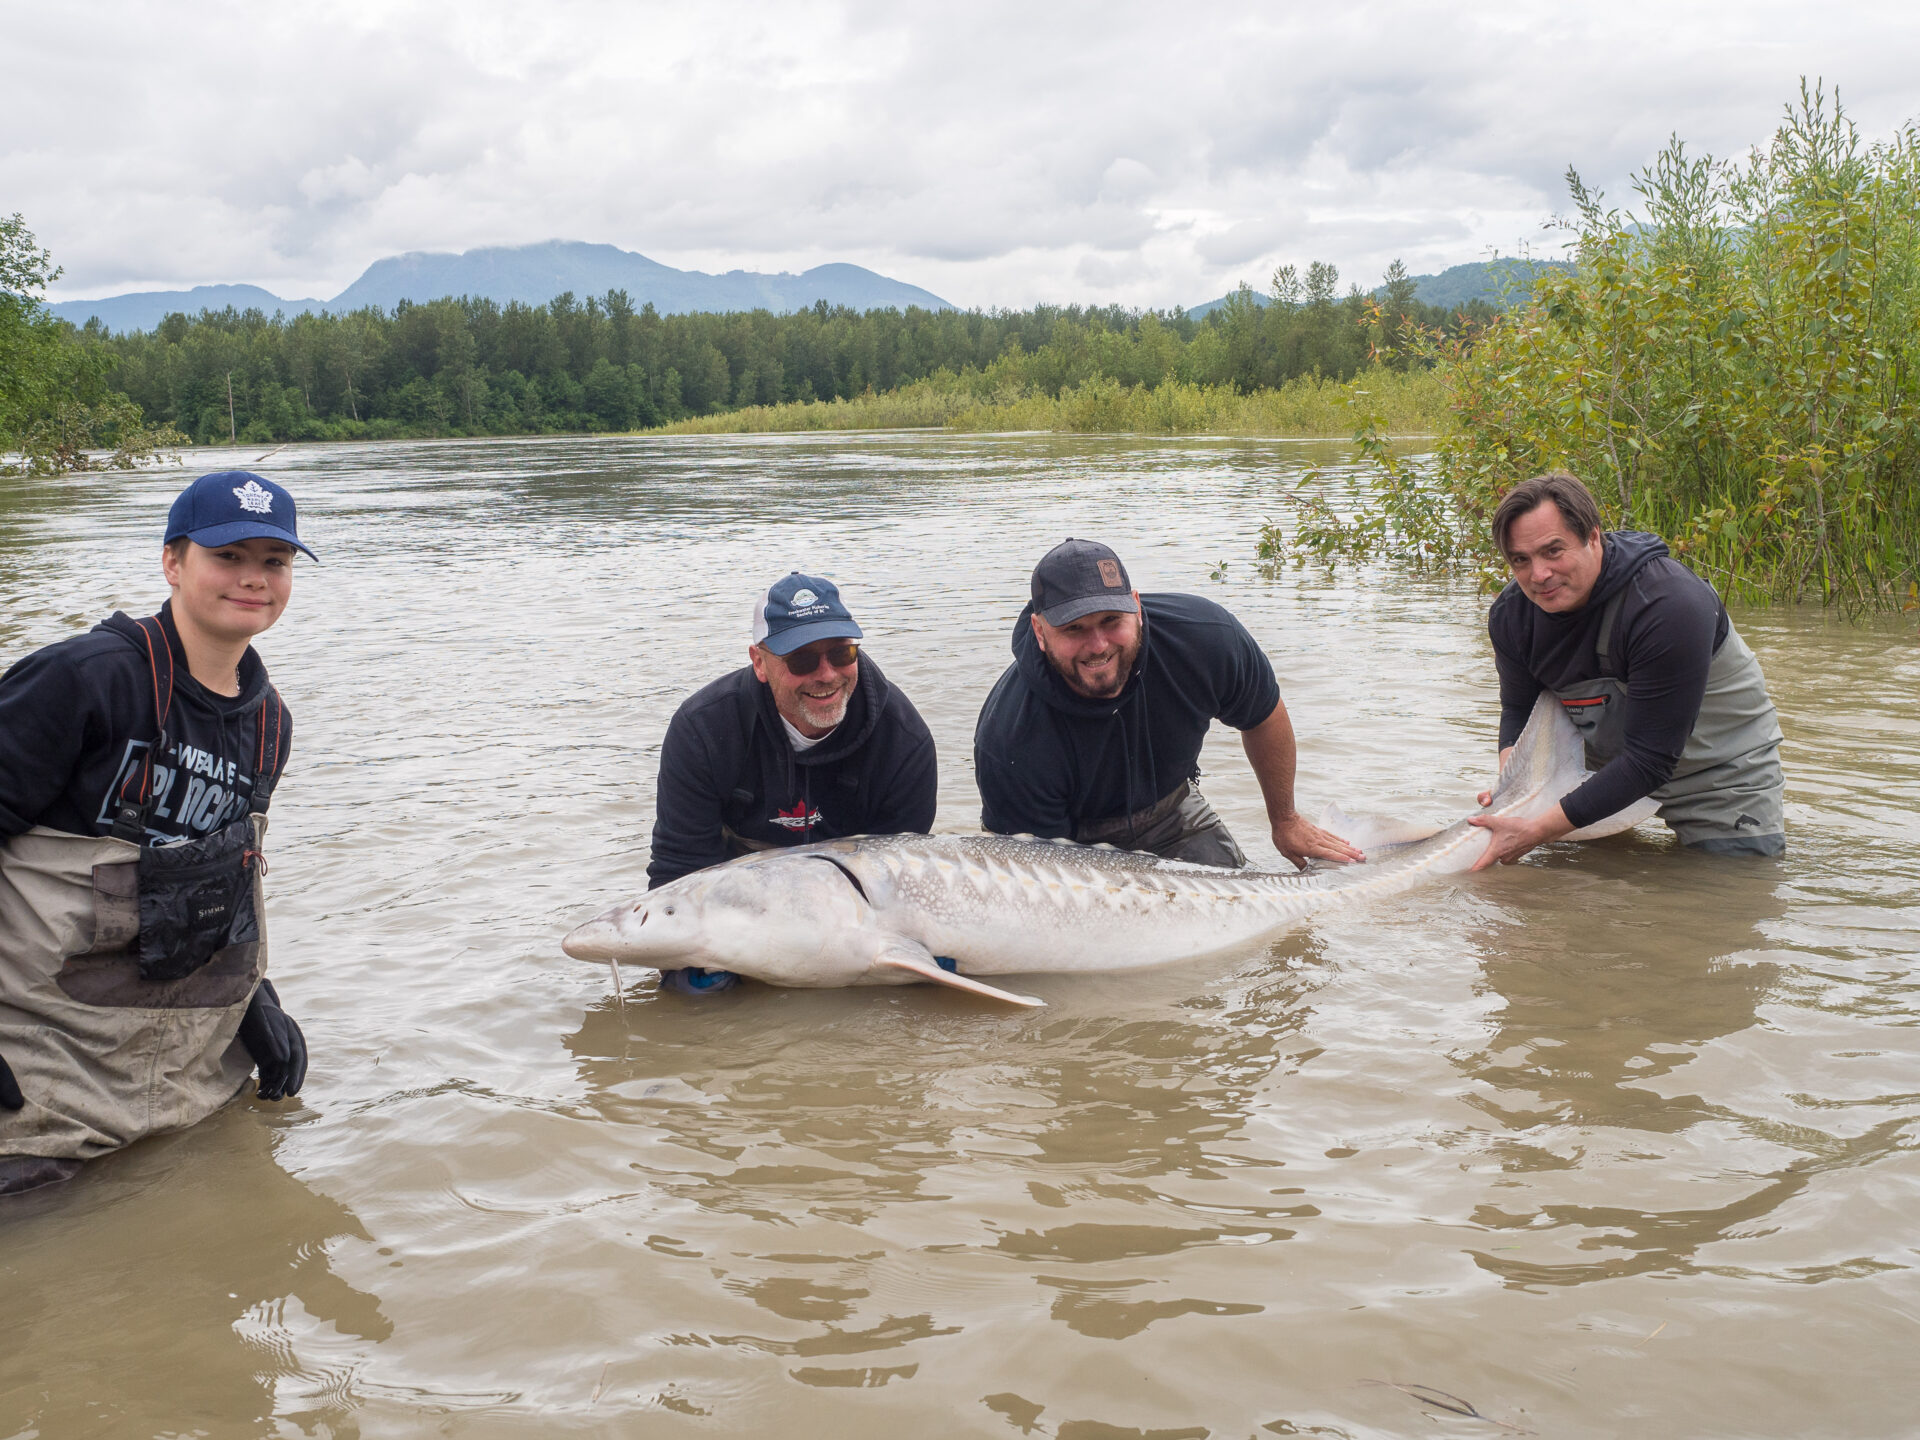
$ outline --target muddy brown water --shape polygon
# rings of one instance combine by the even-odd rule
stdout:
[[[59,1190],[0,1204],[0,1436],[894,1436],[1903,1435],[1920,1428],[1920,1145],[1920,652],[1912,616],[1855,626],[1816,611],[1739,611],[1783,714],[1791,852],[1781,863],[1679,854],[1660,827],[1325,918],[1257,952],[1139,975],[1023,979],[1048,1008],[1018,1015],[928,987],[670,997],[560,954],[566,926],[642,887],[659,739],[679,698],[742,659],[750,593],[795,565],[838,578],[886,668],[927,715],[942,751],[940,828],[976,824],[969,737],[1038,553],[1070,532],[1114,543],[1142,588],[1197,590],[1226,602],[1268,647],[1301,736],[1302,801],[1438,818],[1463,812],[1490,769],[1497,713],[1480,596],[1464,586],[1390,572],[1253,574],[1252,533],[1306,466],[1345,458],[1319,443],[920,436],[400,444],[278,449],[256,466],[292,487],[322,566],[301,566],[290,611],[261,647],[297,719],[293,761],[273,807],[273,974],[314,1055],[297,1104],[237,1104],[196,1129],[108,1157]],[[13,483],[0,502],[0,662],[159,594],[157,528],[184,473]],[[1271,859],[1254,784],[1230,734],[1213,738],[1204,787],[1256,860]]]

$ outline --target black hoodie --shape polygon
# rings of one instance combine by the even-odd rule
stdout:
[[[1487,620],[1499,676],[1502,709],[1500,746],[1513,745],[1542,689],[1557,691],[1610,674],[1626,685],[1625,748],[1561,803],[1574,827],[1589,825],[1649,795],[1669,780],[1698,717],[1711,663],[1731,628],[1727,613],[1713,588],[1672,557],[1661,538],[1641,531],[1606,532],[1602,568],[1587,602],[1577,610],[1556,615],[1540,609],[1512,582],[1494,600]],[[1594,652],[1600,622],[1609,599],[1625,592],[1609,647],[1611,669],[1603,673]]]
[[[39,826],[82,836],[105,836],[112,827],[112,803],[129,771],[141,765],[157,730],[153,674],[135,621],[118,612],[92,630],[27,655],[0,677],[0,840]],[[265,810],[268,798],[253,796],[256,765],[261,754],[262,707],[270,705],[282,765],[291,742],[291,718],[273,695],[263,662],[250,646],[239,664],[240,694],[224,697],[202,686],[189,672],[168,602],[159,612],[174,658],[174,691],[168,723],[169,752],[155,762],[153,781],[158,802],[149,820],[146,842],[201,836],[255,809]]]
[[[1223,607],[1198,596],[1157,592],[1142,596],[1144,627],[1140,652],[1120,694],[1105,700],[1088,699],[1068,687],[1041,650],[1031,628],[1032,606],[1023,609],[1011,636],[1014,661],[992,689],[977,721],[974,750],[984,830],[1071,839],[1078,823],[1123,817],[1143,810],[1198,774],[1198,754],[1214,718],[1243,731],[1266,721],[1280,700],[1278,683],[1269,661],[1247,629]]]
[[[720,678],[689,697],[676,711],[663,740],[648,877],[651,888],[730,858],[723,827],[748,840],[783,847],[854,835],[930,831],[937,805],[936,755],[930,731],[910,701],[891,685],[868,653],[863,651],[847,715],[831,734],[803,753],[793,749],[768,688],[748,666]]]

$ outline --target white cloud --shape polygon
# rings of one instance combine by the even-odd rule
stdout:
[[[1561,177],[1569,162],[1615,195],[1672,133],[1722,155],[1766,138],[1803,72],[1834,81],[1871,137],[1910,117],[1909,66],[1920,24],[1910,6],[1626,3],[1581,13],[1499,4],[1283,4],[1251,11],[1128,3],[917,5],[895,3],[547,4],[144,5],[102,2],[18,10],[11,22],[9,141],[0,159],[0,211],[20,210],[66,270],[61,295],[249,280],[288,295],[333,295],[381,255],[565,237],[610,242],[682,267],[783,269],[850,260],[979,306],[1073,299],[1146,305],[1194,303],[1287,263],[1323,257],[1365,282],[1398,255],[1417,273],[1516,246],[1565,203]]]

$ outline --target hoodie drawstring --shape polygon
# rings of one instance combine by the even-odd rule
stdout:
[[[1122,754],[1123,788],[1127,821],[1128,849],[1134,848],[1137,817],[1143,807],[1136,806],[1132,782],[1131,748],[1124,706],[1117,706],[1114,713],[1119,722]],[[1143,723],[1141,736],[1145,752],[1145,772],[1150,785],[1157,789],[1157,766],[1152,743],[1152,725]],[[1140,674],[1140,684],[1134,701],[1144,713],[1146,708],[1146,690],[1150,681],[1143,665]],[[1156,804],[1161,797],[1156,794],[1150,804]]]

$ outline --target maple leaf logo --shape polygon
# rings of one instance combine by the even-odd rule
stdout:
[[[779,809],[771,819],[771,823],[788,829],[799,830],[821,823],[822,817],[817,809],[809,812],[807,803],[803,800],[797,802],[790,808]]]

